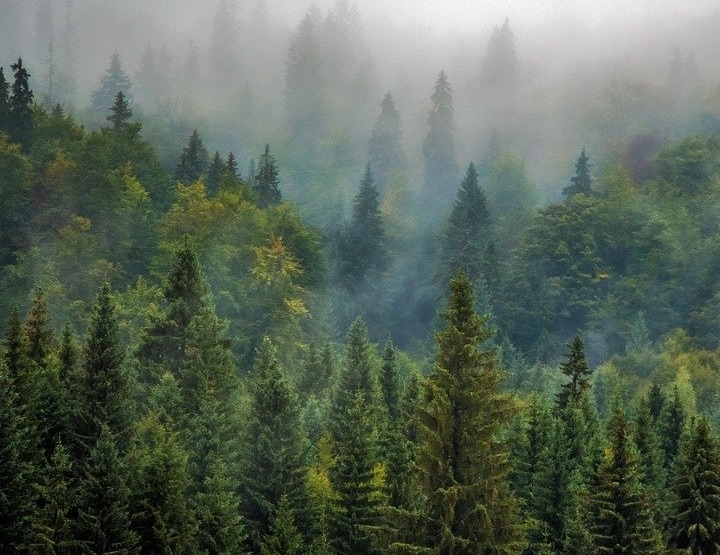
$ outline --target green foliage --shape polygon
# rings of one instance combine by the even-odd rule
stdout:
[[[106,118],[112,125],[112,130],[116,132],[121,132],[126,130],[129,126],[128,120],[132,117],[133,112],[130,108],[123,92],[121,90],[116,93],[114,102],[110,110],[111,113]]]
[[[9,100],[9,115],[8,132],[10,140],[21,145],[23,151],[27,152],[30,146],[30,142],[33,136],[33,93],[29,85],[29,74],[23,66],[22,60],[20,57],[17,62],[11,65],[14,75],[14,79],[12,87],[12,93]]]
[[[589,170],[592,165],[591,165],[583,147],[581,154],[576,163],[575,174],[571,179],[571,184],[563,189],[563,194],[568,200],[579,193],[588,196],[592,193],[591,187],[592,181]]]
[[[389,91],[382,100],[380,113],[373,125],[372,132],[368,146],[368,155],[374,174],[376,182],[381,189],[387,190],[390,178],[393,172],[403,168],[405,163],[405,155],[402,148],[402,137],[400,116],[395,106],[393,97]]]
[[[441,71],[436,81],[431,99],[432,105],[428,120],[428,132],[423,143],[424,169],[424,186],[429,201],[445,200],[449,198],[450,185],[456,182],[457,166],[453,134],[453,109],[452,90],[449,85],[445,72]]]
[[[567,361],[561,364],[560,368],[563,374],[569,377],[570,381],[563,386],[556,399],[556,407],[560,412],[571,406],[575,407],[579,405],[583,397],[587,397],[590,389],[590,377],[593,373],[588,367],[585,356],[583,341],[576,335],[569,347],[571,352],[567,355]]]
[[[130,79],[123,69],[118,53],[114,52],[111,56],[110,64],[107,69],[100,82],[100,87],[92,93],[92,108],[99,112],[105,112],[113,106],[119,92],[123,91],[124,99],[130,102],[132,101],[130,94],[132,87],[132,83]]]
[[[181,156],[176,169],[175,176],[177,180],[185,184],[193,183],[197,181],[204,175],[208,168],[208,154],[196,129],[193,131],[188,140],[187,146],[183,148]]]
[[[287,496],[283,495],[279,501],[275,517],[271,526],[270,532],[267,537],[263,542],[260,548],[261,555],[300,555],[303,551],[303,538],[294,523],[293,511]]]
[[[502,27],[495,27],[491,36],[481,67],[481,80],[483,85],[492,89],[506,89],[517,84],[519,63],[516,55],[514,35],[510,28],[509,21],[507,17]]]
[[[257,197],[259,206],[265,208],[279,204],[282,200],[282,196],[278,186],[279,184],[277,164],[275,156],[270,153],[269,144],[266,144],[264,152],[260,156],[258,160],[258,170],[253,183],[253,191]]]

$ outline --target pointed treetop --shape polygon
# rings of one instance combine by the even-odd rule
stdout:
[[[128,128],[129,124],[128,120],[132,117],[133,113],[125,97],[124,91],[118,91],[115,96],[115,101],[110,110],[110,114],[106,118],[112,125],[112,130],[116,132],[121,132]]]
[[[269,144],[266,144],[264,151],[259,157],[258,168],[253,189],[258,197],[258,203],[260,207],[265,208],[279,204],[282,200],[282,196],[278,186],[279,186],[277,163],[275,156],[270,153]]]
[[[575,174],[571,179],[571,185],[563,189],[563,194],[568,200],[578,194],[591,195],[592,193],[591,187],[592,181],[590,174],[590,169],[593,165],[589,163],[589,158],[586,154],[584,146],[581,153],[581,154],[576,163]]]

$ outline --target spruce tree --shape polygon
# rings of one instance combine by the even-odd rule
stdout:
[[[245,458],[243,492],[244,513],[250,528],[250,538],[255,551],[261,545],[261,538],[270,532],[270,527],[283,495],[293,508],[302,509],[299,504],[304,468],[302,457],[299,414],[296,396],[282,371],[276,358],[274,347],[268,338],[264,339],[258,350],[252,376],[250,413],[247,430],[248,446]]]
[[[663,466],[663,454],[659,437],[654,426],[647,397],[642,397],[635,416],[633,436],[638,451],[641,474],[641,481],[647,492],[651,503],[651,508],[656,521],[660,525],[663,521],[666,497],[665,490],[665,472]]]
[[[101,80],[99,88],[92,93],[92,108],[99,112],[106,112],[114,103],[118,92],[122,91],[127,102],[132,102],[131,91],[132,87],[132,83],[130,79],[123,69],[120,60],[119,54],[115,51],[111,56],[110,64]]]
[[[228,155],[225,167],[226,171],[234,178],[238,178],[238,163],[234,155],[231,151]]]
[[[680,450],[671,486],[675,499],[672,509],[670,528],[670,546],[679,552],[695,555],[715,555],[720,553],[720,456],[716,440],[711,431],[707,419],[703,417],[694,424]]]
[[[632,439],[631,430],[622,410],[618,405],[611,419],[608,432],[609,445],[604,458],[597,472],[597,476],[592,488],[589,509],[589,529],[598,554],[620,555],[630,553],[639,555],[661,553],[659,532],[655,524],[646,493],[642,485],[638,455]]]
[[[221,178],[226,169],[225,163],[221,159],[218,151],[215,151],[215,153],[207,171],[206,186],[208,197],[213,197],[217,195],[218,190]]]
[[[492,244],[491,235],[490,215],[487,207],[485,194],[479,185],[476,167],[471,163],[462,182],[451,214],[447,222],[443,237],[441,249],[442,269],[441,274],[443,279],[448,279],[462,270],[467,274],[472,283],[477,284],[482,280],[489,285],[494,274],[491,257],[487,255]]]
[[[114,102],[110,110],[110,114],[106,118],[112,125],[111,129],[116,132],[121,132],[127,129],[130,125],[128,120],[132,117],[133,113],[125,97],[125,93],[121,90],[116,93]]]
[[[380,371],[380,389],[385,411],[391,425],[395,425],[398,421],[400,413],[400,388],[395,349],[392,341],[389,337],[385,344],[382,356],[382,363]]]
[[[515,40],[508,21],[507,17],[502,27],[495,27],[488,44],[487,50],[482,62],[481,71],[481,79],[484,86],[498,90],[507,89],[517,84],[518,76],[518,61],[515,49]]]
[[[402,146],[402,137],[400,117],[395,105],[392,95],[388,91],[381,104],[381,111],[373,126],[368,148],[368,155],[370,163],[374,170],[375,179],[378,187],[384,190],[387,186],[392,172],[403,168],[405,163],[405,156]]]
[[[277,163],[275,156],[270,153],[269,144],[266,144],[264,151],[259,158],[257,171],[253,185],[253,190],[256,194],[259,206],[265,208],[277,205],[281,202],[282,196],[278,186],[279,185]]]
[[[653,425],[657,425],[663,412],[665,404],[665,396],[662,391],[659,384],[656,379],[653,378],[648,396],[648,406],[653,423]]]
[[[12,87],[12,92],[9,102],[9,120],[8,131],[11,141],[19,143],[24,151],[28,151],[33,132],[34,123],[32,110],[33,102],[33,91],[30,89],[29,80],[30,75],[23,66],[21,57],[17,62],[11,65],[14,75],[14,81]]]
[[[190,184],[196,182],[207,170],[209,161],[208,154],[198,133],[197,130],[193,130],[188,140],[188,144],[183,150],[175,172],[175,178],[179,181],[185,184]]]
[[[664,464],[666,471],[671,472],[673,468],[680,446],[681,440],[685,425],[685,411],[681,400],[678,386],[675,385],[672,398],[666,405],[660,422],[661,436],[661,440],[664,457]]]
[[[304,553],[303,546],[303,538],[296,526],[294,520],[294,512],[287,495],[282,495],[278,503],[276,512],[268,534],[263,540],[260,546],[260,555],[300,555]]]
[[[4,74],[4,70],[2,66],[0,66],[0,132],[5,133],[9,132],[10,118],[10,86]]]
[[[455,154],[453,132],[453,109],[452,92],[445,73],[441,71],[436,81],[433,93],[431,97],[432,105],[428,121],[428,132],[423,143],[424,167],[424,185],[429,206],[435,202],[449,198],[448,192],[456,181],[457,165]]]
[[[480,349],[493,336],[484,319],[476,314],[474,294],[468,276],[461,274],[450,282],[450,297],[443,318],[446,324],[436,335],[438,352],[433,372],[427,380],[424,402],[420,410],[420,443],[418,461],[426,503],[427,530],[421,541],[440,554],[493,552],[498,553],[517,552],[520,541],[515,501],[507,485],[507,451],[499,437],[500,428],[509,420],[511,405],[508,397],[500,392],[502,376],[492,352]]]
[[[591,187],[592,181],[590,174],[590,168],[592,167],[583,147],[581,154],[576,163],[575,174],[571,179],[571,185],[564,188],[562,192],[566,199],[570,199],[577,194],[592,195]]]
[[[579,336],[575,336],[572,342],[569,346],[570,350],[566,362],[562,363],[560,368],[563,374],[571,379],[569,382],[563,385],[556,397],[556,407],[558,411],[562,411],[568,407],[573,406],[578,406],[582,398],[588,395],[590,385],[589,381],[592,371],[588,368],[584,352],[584,345]]]

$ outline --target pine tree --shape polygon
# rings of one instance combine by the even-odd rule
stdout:
[[[19,143],[24,151],[28,150],[34,127],[32,110],[33,102],[33,93],[29,85],[29,79],[30,75],[23,66],[21,57],[17,62],[11,65],[14,75],[14,81],[12,87],[12,93],[9,100],[9,116],[8,133],[11,141]]]
[[[501,375],[492,352],[479,350],[492,336],[485,320],[475,313],[473,289],[466,275],[462,274],[451,281],[448,306],[443,315],[445,327],[436,334],[438,352],[434,369],[427,381],[423,406],[420,410],[420,428],[421,440],[418,457],[426,503],[427,530],[423,541],[439,554],[492,552],[497,553],[517,552],[520,541],[515,502],[507,485],[507,452],[498,435],[502,425],[509,420],[511,406],[508,398],[500,392]]]
[[[699,419],[690,431],[680,450],[671,486],[675,499],[671,519],[670,546],[679,552],[697,555],[715,555],[720,553],[720,454],[718,450],[716,438],[712,435],[707,419],[703,417]]]
[[[583,194],[588,196],[592,194],[591,188],[592,180],[590,174],[590,168],[592,167],[583,147],[581,154],[576,163],[575,174],[571,179],[571,185],[564,188],[562,192],[566,199],[569,199],[578,194]]]
[[[118,91],[115,96],[115,100],[110,110],[110,115],[106,116],[106,120],[112,124],[112,130],[116,132],[121,132],[129,128],[129,120],[133,114],[125,97],[123,91]]]
[[[206,185],[207,193],[208,197],[213,197],[217,195],[219,184],[226,167],[224,163],[221,159],[218,151],[216,151],[210,164],[207,172]]]
[[[660,425],[661,431],[661,440],[664,457],[664,466],[666,471],[670,472],[674,466],[675,460],[679,451],[681,440],[685,425],[685,411],[680,398],[679,388],[676,385],[673,392],[673,396],[669,403],[667,404],[663,413]]]
[[[234,178],[238,178],[238,163],[234,155],[231,151],[228,155],[225,168],[228,173]]]
[[[194,130],[189,138],[187,146],[183,149],[175,174],[176,179],[185,184],[195,183],[206,171],[208,167],[208,154],[196,129]]]
[[[115,51],[111,56],[110,64],[101,80],[99,89],[92,93],[92,108],[99,112],[104,112],[109,109],[115,102],[117,93],[122,91],[125,99],[128,103],[132,102],[131,90],[132,88],[132,83],[130,79],[123,69],[120,60],[119,54]]]
[[[10,86],[5,76],[2,66],[0,66],[0,132],[6,133],[9,132],[10,120]]]
[[[534,483],[540,468],[541,458],[548,447],[549,437],[554,428],[547,408],[544,402],[536,394],[530,398],[527,410],[526,423],[523,428],[518,443],[513,470],[510,476],[513,488],[519,497],[527,503],[531,500],[534,489]]]
[[[659,525],[663,520],[665,501],[667,497],[665,493],[665,474],[663,466],[663,453],[661,448],[660,439],[655,429],[647,397],[642,397],[636,413],[633,432],[633,437],[638,451],[641,474],[641,481],[647,492],[651,503],[651,508],[656,521]]]
[[[494,275],[493,262],[488,255],[492,243],[491,234],[490,215],[487,207],[485,194],[479,185],[476,167],[471,162],[461,183],[452,212],[447,222],[442,241],[442,280],[448,279],[462,270],[467,274],[472,283],[477,284],[483,282],[490,284]]]
[[[263,540],[260,546],[260,555],[300,555],[304,553],[303,546],[303,538],[296,526],[294,520],[294,512],[287,495],[282,495],[278,503],[276,512],[268,534]]]
[[[591,493],[589,527],[597,553],[619,555],[628,553],[641,554],[661,554],[659,535],[653,519],[646,493],[642,487],[638,457],[632,440],[630,427],[621,408],[617,406],[609,424],[609,446],[598,470],[597,477]]]
[[[253,190],[257,197],[259,206],[265,208],[279,204],[282,200],[282,196],[278,187],[279,183],[275,156],[270,153],[269,144],[266,144],[264,152],[259,157],[258,167],[253,186]]]
[[[656,379],[653,379],[650,390],[648,394],[648,403],[649,409],[653,423],[653,425],[657,425],[663,412],[665,404],[665,396],[662,391],[659,384]]]
[[[518,76],[518,61],[515,48],[515,40],[509,24],[510,20],[506,19],[502,27],[495,27],[488,44],[487,50],[482,62],[481,73],[481,80],[483,85],[494,89],[507,89],[517,84]]]
[[[394,425],[398,422],[400,411],[400,387],[397,366],[395,349],[391,339],[389,337],[386,342],[382,357],[382,362],[380,374],[380,389],[384,407],[388,417],[389,422]]]
[[[282,371],[276,358],[274,348],[268,337],[264,339],[258,350],[252,377],[250,418],[247,429],[248,445],[244,470],[243,499],[245,506],[244,513],[251,529],[251,540],[255,550],[260,546],[261,538],[270,532],[270,524],[277,513],[279,504],[284,495],[291,506],[300,510],[299,501],[304,473],[304,466],[302,458],[299,413],[296,397]]]
[[[358,192],[353,201],[353,217],[340,245],[340,276],[345,286],[351,290],[357,289],[359,285],[371,272],[384,270],[387,265],[387,252],[384,225],[378,198],[378,192],[374,184],[373,175],[369,165],[367,165]]]
[[[561,390],[556,397],[556,409],[561,412],[568,407],[573,406],[579,406],[580,402],[583,397],[588,395],[590,384],[589,380],[592,373],[588,368],[584,352],[584,345],[579,336],[575,336],[571,344],[569,345],[570,351],[567,357],[567,361],[561,364],[560,368],[563,374],[569,377],[570,381],[562,386]]]
[[[369,141],[368,154],[370,164],[374,169],[375,180],[379,187],[383,189],[387,187],[392,172],[403,168],[405,163],[405,156],[402,146],[402,137],[400,117],[395,105],[392,95],[388,91],[381,104],[381,111],[373,126],[371,137]]]
[[[126,482],[126,475],[115,439],[115,434],[104,421],[100,427],[99,436],[82,467],[81,481],[79,485],[79,515],[74,536],[83,544],[83,552],[126,555],[137,553],[137,536],[131,531],[129,509],[129,498],[130,492]]]
[[[429,205],[449,197],[448,192],[452,186],[456,182],[457,166],[455,155],[453,133],[453,111],[452,90],[449,86],[445,72],[441,71],[436,81],[433,93],[431,97],[432,105],[428,121],[428,132],[423,143],[424,167],[424,185]]]

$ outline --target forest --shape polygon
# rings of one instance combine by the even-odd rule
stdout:
[[[615,27],[613,5],[582,22],[580,13],[546,13],[546,23],[492,2],[484,9],[498,19],[471,28],[431,26],[402,13],[402,24],[370,1],[285,8],[276,2],[141,2],[0,0],[0,248],[0,554],[521,555],[720,554],[720,74],[717,6],[643,5]],[[451,0],[446,13],[462,18],[469,8]],[[561,22],[578,26],[550,43]],[[566,50],[583,33],[587,43]]]

